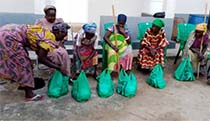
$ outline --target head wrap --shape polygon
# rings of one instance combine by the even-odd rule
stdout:
[[[153,20],[153,24],[156,26],[161,28],[164,27],[165,24],[164,23],[161,19],[158,18],[158,19]]]
[[[51,10],[55,10],[56,12],[56,10],[55,6],[51,5],[46,5],[44,9],[45,15],[47,12],[47,11],[51,9]]]
[[[207,30],[207,24],[205,23],[201,23],[196,25],[196,30],[203,31],[204,31],[205,34]]]
[[[67,32],[69,28],[70,29],[71,28],[68,24],[64,23],[60,23],[62,22],[58,23],[55,23],[52,28],[52,31],[55,32]]]
[[[83,27],[82,27],[85,32],[93,33],[97,32],[96,31],[97,26],[96,23],[86,23],[88,24],[84,24]]]
[[[118,24],[119,22],[126,23],[127,19],[127,16],[123,14],[119,14],[118,17]]]

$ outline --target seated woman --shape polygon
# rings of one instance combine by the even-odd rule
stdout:
[[[82,29],[78,32],[74,39],[74,60],[73,65],[74,67],[73,72],[77,72],[74,74],[74,78],[76,78],[76,74],[81,73],[80,72],[81,70],[85,70],[87,74],[89,72],[93,74],[94,77],[96,77],[97,73],[98,58],[98,54],[96,48],[98,45],[96,30],[97,27],[95,23],[88,23],[84,25],[83,25]]]
[[[38,25],[39,25],[48,30],[52,31],[52,26],[57,23],[64,23],[64,22],[62,18],[56,18],[56,10],[55,6],[50,5],[46,5],[44,9],[45,17],[40,19],[36,20],[35,24]],[[64,43],[65,40],[67,40],[67,36],[64,38],[65,39],[58,42],[60,45],[64,47],[63,43]]]
[[[1,35],[0,42],[1,47],[0,50],[0,78],[13,81],[16,82],[24,89],[25,93],[25,97],[27,101],[37,101],[43,99],[43,96],[38,95],[34,93],[33,92],[34,85],[34,81],[32,65],[29,55],[26,48],[28,47],[32,50],[35,51],[38,56],[39,62],[40,62],[48,66],[59,70],[66,76],[70,76],[69,72],[65,65],[63,64],[69,63],[70,59],[63,58],[58,62],[47,57],[48,52],[49,52],[53,53],[55,49],[59,47],[55,42],[57,38],[58,40],[63,39],[66,35],[66,33],[63,33],[64,28],[66,30],[70,27],[63,23],[61,26],[64,26],[59,31],[55,31],[52,33],[38,25],[20,25],[12,24],[6,25],[0,28],[0,37]],[[55,56],[59,56],[61,55],[57,55]]]
[[[203,75],[206,73],[207,55],[206,51],[208,46],[209,41],[208,34],[206,32],[207,28],[207,24],[206,23],[202,23],[197,25],[195,31],[190,34],[185,47],[185,53],[186,53],[188,57],[190,57],[192,64],[194,74],[199,73]],[[198,64],[200,61],[200,72],[197,72]],[[202,41],[202,50],[200,53],[201,43]]]
[[[52,30],[52,26],[56,23],[60,23],[58,22],[64,23],[63,19],[61,18],[56,18],[56,10],[55,6],[50,5],[46,5],[48,6],[45,6],[44,10],[45,16],[44,18],[39,19],[34,23],[36,24],[44,27],[45,29]]]
[[[132,62],[133,58],[131,42],[131,38],[130,33],[128,29],[125,25],[127,20],[127,16],[123,14],[119,14],[116,26],[116,30],[117,36],[122,38],[121,40],[117,40],[118,42],[117,41],[118,46],[116,46],[115,39],[112,38],[116,38],[114,36],[114,26],[112,26],[109,28],[107,30],[106,34],[104,35],[104,39],[106,43],[105,50],[106,50],[108,55],[107,56],[108,69],[113,72],[117,72],[118,70],[121,67],[122,68],[127,71],[130,71],[132,68]],[[120,66],[119,68],[118,66],[117,61],[117,52],[119,56],[119,60],[118,61]]]
[[[152,27],[147,30],[143,38],[141,44],[140,42],[140,47],[138,57],[138,63],[141,69],[152,70],[153,68],[156,64],[162,64],[160,65],[164,66],[164,49],[168,44],[168,40],[167,42],[165,31],[161,28],[164,27],[164,22],[160,19],[155,19],[152,24],[153,24]]]

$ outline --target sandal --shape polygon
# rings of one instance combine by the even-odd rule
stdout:
[[[210,80],[209,81],[208,79],[207,84],[210,85]]]
[[[73,79],[69,78],[69,85],[71,85],[72,87],[73,83]]]
[[[40,101],[44,99],[44,96],[38,94],[33,97],[31,98],[25,98],[26,103],[27,102],[32,101]]]

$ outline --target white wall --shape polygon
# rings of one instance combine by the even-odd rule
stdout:
[[[44,11],[43,10],[46,5],[55,5],[55,0],[33,0],[34,2],[34,13],[37,14],[44,14]]]
[[[78,23],[78,22],[81,23],[86,23],[88,18],[88,0],[53,0],[55,1],[55,5],[57,9],[57,17],[61,17],[63,18],[65,22]]]
[[[34,0],[1,0],[0,7],[0,12],[4,12],[19,13],[34,13]]]
[[[100,20],[100,16],[105,15],[112,15],[112,6],[113,0],[89,0],[88,7],[88,20],[89,22],[93,21],[95,22],[99,25]],[[144,0],[115,0],[115,12],[117,17],[117,14],[122,13],[127,14],[129,16],[140,16],[142,11]]]
[[[34,13],[39,10],[39,13],[42,13],[43,8],[43,3],[50,3],[55,0],[1,0],[0,8],[0,12],[5,12],[30,13]],[[151,0],[115,0],[116,2],[116,13],[120,12],[124,12],[130,16],[138,16],[142,13],[140,12],[145,12],[149,13],[150,12],[150,8],[149,8]],[[201,14],[199,13],[204,13],[205,4],[207,1],[208,5],[208,10],[210,7],[210,0],[175,0],[175,5],[174,3],[175,9],[175,13],[196,13]],[[113,0],[87,0],[89,1],[88,6],[88,19],[89,21],[96,20],[98,21],[98,16],[103,15],[112,15],[111,7],[112,3]],[[36,7],[40,5],[42,5],[41,7]],[[70,8],[73,5],[69,5]],[[167,1],[172,1],[170,0],[164,0]],[[42,9],[38,9],[41,8],[42,8]]]
[[[0,12],[25,13],[42,13],[43,15],[43,9],[45,5],[46,4],[50,4],[55,2],[55,0],[1,0],[0,8]],[[172,14],[169,16],[173,16],[173,12],[176,13],[194,13],[203,14],[204,12],[205,7],[205,3],[208,2],[208,10],[209,12],[210,4],[210,0],[175,0],[176,1],[174,2],[168,2],[170,1],[174,1],[174,0],[164,0],[166,4],[164,4],[163,8],[166,12],[166,14]],[[151,3],[150,2],[155,0],[115,0],[115,3],[116,15],[119,13],[124,13],[128,15],[129,16],[140,16],[142,12],[150,13],[151,12],[151,8],[150,7]],[[88,1],[87,14],[88,18],[88,22],[94,21],[95,22],[99,25],[100,20],[100,16],[105,15],[112,15],[112,6],[113,0],[86,0],[84,1]],[[72,12],[78,13],[78,10],[79,12],[81,6],[75,5],[77,6],[74,6],[79,8]],[[70,4],[69,7],[72,8],[73,4]],[[174,7],[174,10],[169,8]],[[68,12],[67,10],[68,14],[71,14]],[[60,0],[57,1],[61,2]]]
[[[175,13],[187,13],[200,14],[204,14],[205,12],[205,4],[208,3],[208,10],[209,12],[210,4],[210,0],[176,0],[176,4]]]

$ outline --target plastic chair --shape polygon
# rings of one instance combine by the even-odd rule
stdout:
[[[181,23],[177,25],[177,41],[181,42],[180,43],[180,46],[174,62],[175,65],[177,61],[180,53],[182,50],[182,56],[184,52],[185,51],[183,51],[185,47],[185,45],[189,36],[190,33],[195,30],[195,25],[191,24]]]
[[[139,41],[141,42],[143,37],[145,33],[148,28],[152,27],[152,23],[150,22],[141,22],[139,23],[138,24],[138,32],[137,39],[141,40]]]

